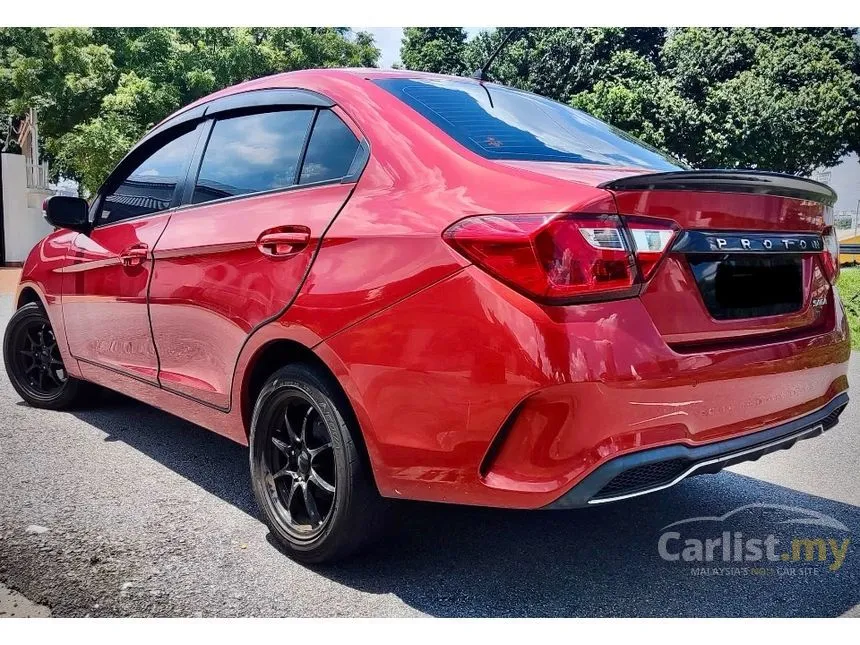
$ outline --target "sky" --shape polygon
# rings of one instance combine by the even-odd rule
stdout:
[[[393,64],[399,60],[399,55],[403,30],[403,28],[383,27],[385,28],[374,28],[360,27],[355,30],[367,31],[371,32],[374,36],[377,47],[381,50],[381,54],[379,66],[383,68],[390,68]],[[480,31],[489,27],[482,27],[468,28],[465,28],[469,40]]]

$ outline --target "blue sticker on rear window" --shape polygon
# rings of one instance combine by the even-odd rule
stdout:
[[[679,170],[684,167],[677,161],[616,128],[573,108],[537,95],[489,83],[482,84],[466,79],[418,79],[388,78],[375,81],[470,150],[488,159],[548,161],[639,167],[663,171]]]

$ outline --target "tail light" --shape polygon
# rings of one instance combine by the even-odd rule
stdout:
[[[643,280],[649,279],[660,260],[666,252],[677,231],[675,224],[668,221],[643,218],[630,218],[625,219],[631,235],[638,264],[641,271]]]
[[[839,260],[839,244],[835,228],[830,226],[823,232],[824,252],[821,256],[825,273],[829,281],[834,284],[838,278],[840,269]]]
[[[590,215],[569,214],[560,216],[528,215],[470,217],[456,223],[443,234],[447,242],[482,269],[526,295],[535,299],[557,304],[613,299],[637,295],[641,281],[649,276],[667,249],[675,233],[674,225],[665,221],[642,218],[624,219],[616,215]]]

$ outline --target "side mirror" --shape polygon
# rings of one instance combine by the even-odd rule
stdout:
[[[46,220],[55,227],[65,228],[84,233],[88,233],[90,229],[88,214],[89,208],[88,203],[83,198],[55,195],[44,201],[43,208]]]

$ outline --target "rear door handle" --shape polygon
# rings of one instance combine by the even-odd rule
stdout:
[[[148,245],[141,243],[130,246],[123,251],[119,255],[121,263],[125,267],[135,267],[141,265],[147,258],[149,249]]]
[[[258,238],[256,243],[258,248],[263,254],[275,257],[286,257],[297,254],[310,243],[310,231],[307,227],[299,226],[288,226],[263,232]]]

